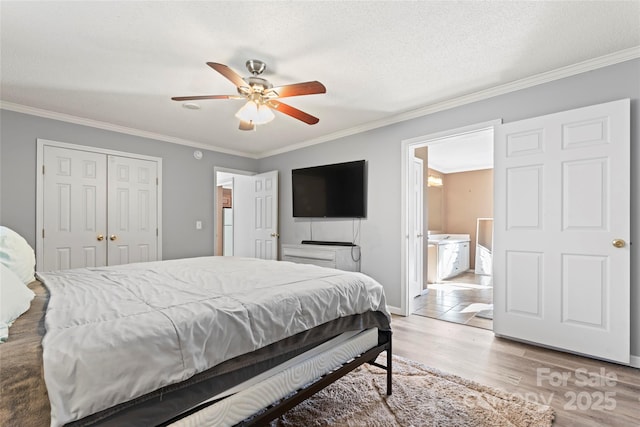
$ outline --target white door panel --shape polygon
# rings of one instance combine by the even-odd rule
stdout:
[[[109,246],[108,261],[109,265],[113,265],[157,260],[157,162],[117,156],[108,156],[108,178]]]
[[[423,217],[424,213],[423,192],[423,160],[419,158],[414,157],[410,165],[410,174],[409,191],[410,195],[409,206],[409,228],[408,232],[409,238],[409,280],[410,302],[415,297],[421,294],[423,283],[424,254],[423,235],[424,228]]]
[[[253,240],[255,243],[255,258],[277,260],[278,250],[277,251],[278,240],[278,171],[273,171],[253,176],[254,180],[254,191],[253,196],[255,209],[254,214],[254,233]]]
[[[46,146],[43,152],[44,175],[43,180],[43,221],[44,237],[43,263],[38,267],[39,271],[45,271],[84,267],[96,267],[106,265],[106,251],[107,243],[103,236],[107,233],[106,214],[106,161],[105,156],[89,152]]]
[[[254,207],[252,195],[253,193],[253,176],[235,175],[233,179],[233,255],[243,257],[254,257],[254,248],[252,236],[253,234],[254,212]]]
[[[495,143],[495,172],[494,331],[499,334],[624,363],[629,363],[630,347],[630,256],[629,249],[630,223],[629,100],[623,100],[506,124],[497,128]],[[612,246],[613,239],[622,239],[627,243],[622,249]]]
[[[234,255],[239,256],[276,260],[278,255],[278,171],[273,171],[251,176],[236,175],[233,179],[233,191],[234,207],[233,211],[234,231],[233,241]]]

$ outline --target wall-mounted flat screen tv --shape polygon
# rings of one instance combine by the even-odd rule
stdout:
[[[365,160],[326,165],[292,170],[293,217],[338,218],[366,218],[366,191]]]

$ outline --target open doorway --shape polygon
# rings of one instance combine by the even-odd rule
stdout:
[[[247,257],[265,259],[278,259],[278,171],[271,171],[259,173],[220,168],[216,167],[214,171],[215,203],[215,219],[214,254],[219,255]]]
[[[409,280],[407,292],[409,313],[488,329],[492,329],[493,299],[491,256],[493,237],[493,130],[495,123],[491,122],[413,140],[406,144],[408,158],[407,164],[413,163],[414,156],[421,159],[424,166],[422,173],[423,209],[424,217],[422,230],[412,230],[411,226],[416,209],[412,200],[412,183],[408,182],[406,204],[408,230],[407,263],[408,268],[405,277],[410,279],[415,269],[413,257],[422,257],[424,275],[421,288],[417,294],[415,285]],[[421,251],[413,250],[410,238],[414,234],[423,236]]]
[[[253,172],[228,169],[215,167],[214,169],[215,183],[215,216],[214,239],[215,243],[214,248],[214,255],[219,256],[234,256],[234,247],[233,243],[234,235],[234,178],[238,176],[243,176],[254,175]]]
[[[217,172],[216,177],[216,211],[218,220],[216,224],[216,243],[215,256],[233,256],[233,174],[225,172]]]

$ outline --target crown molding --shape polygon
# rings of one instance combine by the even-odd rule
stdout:
[[[480,91],[447,100],[402,113],[379,120],[370,122],[354,127],[329,134],[275,150],[260,153],[257,158],[263,158],[288,152],[352,135],[427,115],[505,94],[579,74],[634,59],[640,58],[640,45],[630,48],[546,72]]]
[[[174,137],[133,128],[32,107],[0,100],[0,109],[8,110],[66,122],[177,144],[212,151],[254,159],[259,159],[272,156],[334,140],[442,111],[542,84],[634,59],[640,58],[640,45],[547,72],[476,92],[429,105],[371,122],[287,146],[279,149],[262,152],[257,154],[219,147],[204,143]]]
[[[12,111],[36,116],[66,122],[121,133],[139,137],[151,139],[212,151],[249,158],[257,159],[258,157],[254,154],[215,146],[200,142],[188,140],[129,127],[117,125],[110,123],[42,109],[9,102],[0,100],[0,109]]]

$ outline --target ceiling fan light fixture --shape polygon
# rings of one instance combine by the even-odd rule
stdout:
[[[250,122],[257,125],[265,124],[273,120],[275,116],[269,107],[262,104],[258,104],[252,100],[249,100],[234,116],[244,122]]]
[[[211,100],[216,99],[246,99],[247,103],[234,115],[241,121],[239,130],[255,130],[255,126],[271,122],[276,117],[271,109],[276,109],[282,113],[309,125],[313,125],[319,122],[318,118],[277,100],[279,98],[326,93],[325,85],[317,81],[310,81],[274,87],[267,79],[259,77],[266,69],[265,63],[258,60],[249,60],[246,64],[247,68],[252,75],[244,78],[224,64],[212,62],[205,63],[236,86],[238,95],[204,95],[171,97],[175,101]],[[195,108],[196,104],[184,104],[185,108]]]
[[[249,122],[253,121],[257,115],[258,111],[257,104],[253,101],[249,100],[234,116],[242,121]]]
[[[274,113],[273,113],[269,107],[261,103],[258,107],[257,113],[256,120],[254,120],[254,123],[259,124],[265,124],[271,122],[275,117]]]

